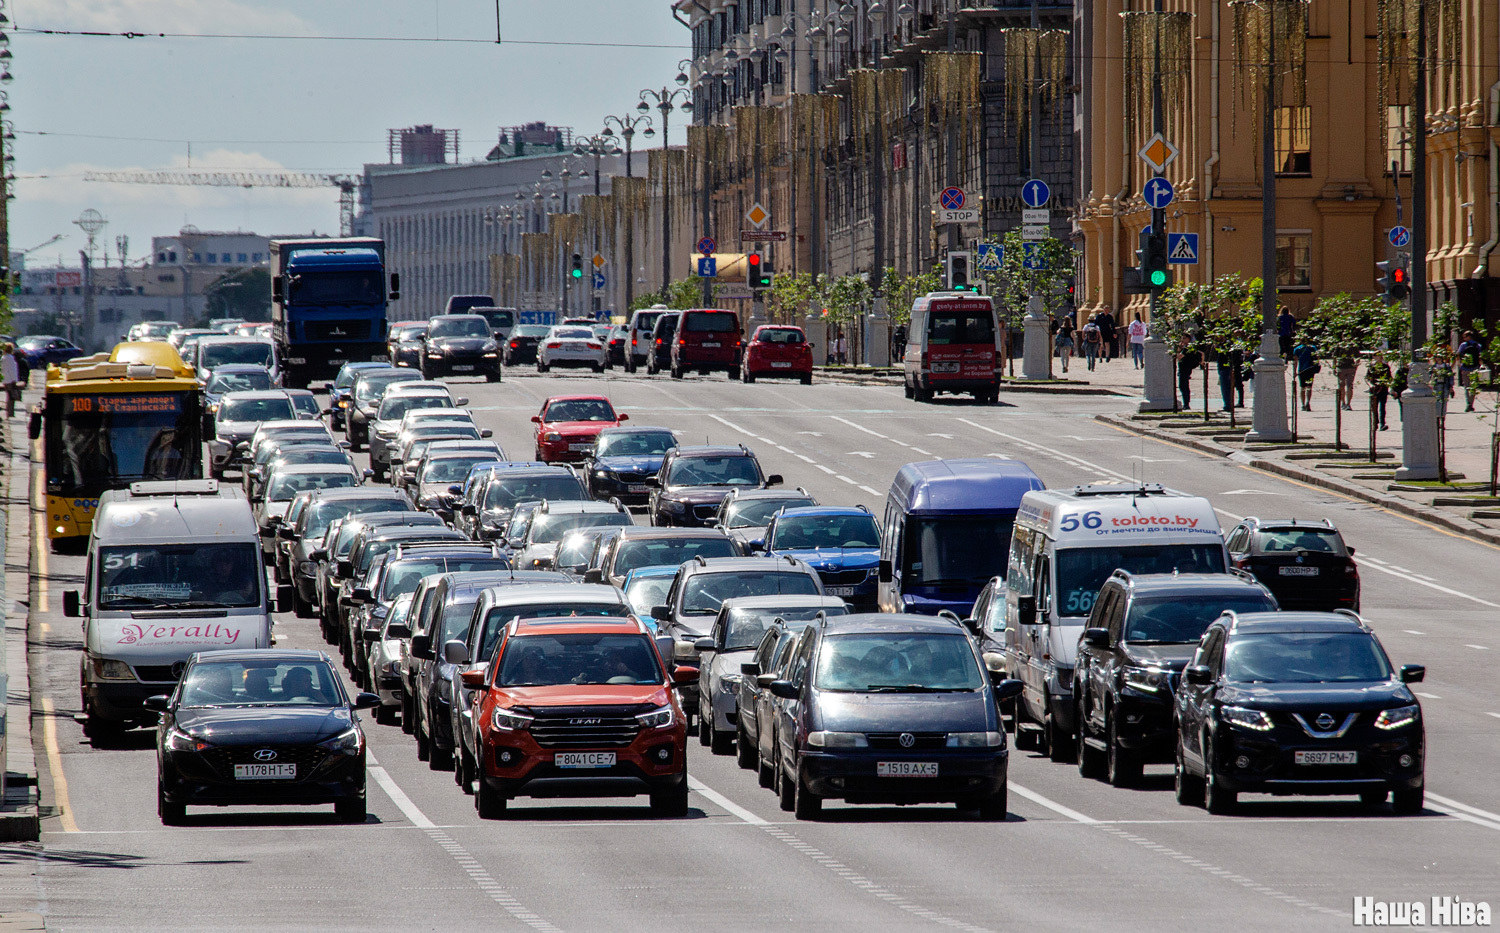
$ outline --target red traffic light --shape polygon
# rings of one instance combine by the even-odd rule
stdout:
[[[1402,284],[1406,283],[1407,273],[1403,267],[1397,266],[1391,270],[1391,277],[1394,284]]]
[[[747,256],[747,263],[752,270],[756,269],[760,266],[762,258],[759,254],[752,253]]]

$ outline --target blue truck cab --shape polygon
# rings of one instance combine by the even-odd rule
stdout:
[[[1045,485],[1025,463],[1012,459],[974,458],[908,463],[898,473],[887,496],[878,569],[880,611],[934,615],[946,609],[965,619],[984,586],[995,576],[1005,576],[1015,519],[1024,495]]]
[[[299,387],[332,377],[344,363],[377,360],[386,354],[388,301],[399,299],[399,276],[391,272],[387,288],[384,242],[378,238],[271,240],[273,337],[287,371],[286,385]]]

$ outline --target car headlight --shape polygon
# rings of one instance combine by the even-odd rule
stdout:
[[[999,747],[1002,743],[1002,735],[998,732],[961,732],[949,734],[946,741],[947,748],[959,748]]]
[[[1270,731],[1273,725],[1269,717],[1263,711],[1235,706],[1225,706],[1220,709],[1219,714],[1222,719],[1228,723],[1257,731]]]
[[[684,512],[686,508],[685,504],[679,501],[669,500],[664,503],[665,508],[669,511],[679,513]]]
[[[724,674],[721,680],[721,690],[724,692],[732,692],[736,691],[742,679],[742,675],[737,673]]]
[[[808,734],[807,743],[810,747],[823,748],[864,748],[869,746],[866,735],[862,733],[850,732],[813,731]]]
[[[485,352],[492,352],[498,349],[498,344],[493,340],[489,340],[484,343],[481,349]]]
[[[131,681],[136,679],[132,670],[125,662],[113,659],[96,658],[92,661],[94,677],[99,680],[120,681]]]
[[[440,699],[444,702],[451,702],[452,690],[452,681],[443,677],[435,678],[436,691]]]
[[[211,747],[211,743],[200,740],[175,727],[168,733],[166,744],[169,749],[175,751],[201,751]]]
[[[1144,691],[1156,693],[1169,689],[1171,671],[1157,668],[1130,668],[1125,671],[1125,680],[1127,685]]]
[[[320,748],[333,752],[352,756],[359,754],[363,746],[363,735],[357,726],[351,725],[348,729],[329,739],[318,744]]]
[[[543,441],[558,442],[563,440],[563,435],[557,432],[546,432],[543,437]]]
[[[1420,708],[1417,704],[1382,711],[1376,719],[1374,724],[1378,728],[1389,730],[1397,729],[1417,721],[1420,716]]]
[[[674,715],[671,705],[666,705],[636,717],[642,729],[664,728],[671,725],[674,721]]]
[[[518,713],[502,708],[497,707],[494,711],[492,717],[492,728],[503,731],[518,731],[527,729],[535,717],[533,717]]]
[[[304,560],[299,563],[299,573],[303,576],[311,577],[316,576],[318,566],[317,562],[309,560]]]

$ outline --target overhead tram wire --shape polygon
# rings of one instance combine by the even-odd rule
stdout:
[[[321,41],[462,44],[493,46],[497,44],[494,40],[462,37],[378,36],[295,35],[212,33],[193,33],[78,30],[32,27],[14,27],[11,32],[58,37],[126,38],[226,39],[268,41]],[[689,46],[685,43],[677,44],[563,40],[530,40],[504,39],[503,45],[639,49],[681,50]]]

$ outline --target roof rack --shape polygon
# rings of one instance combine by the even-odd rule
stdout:
[[[1101,496],[1132,495],[1137,496],[1164,495],[1168,492],[1162,484],[1089,484],[1075,486],[1072,492],[1074,496],[1080,497]]]
[[[128,490],[131,497],[171,497],[194,496],[217,496],[220,492],[219,481],[212,479],[193,480],[140,481],[129,484]]]

